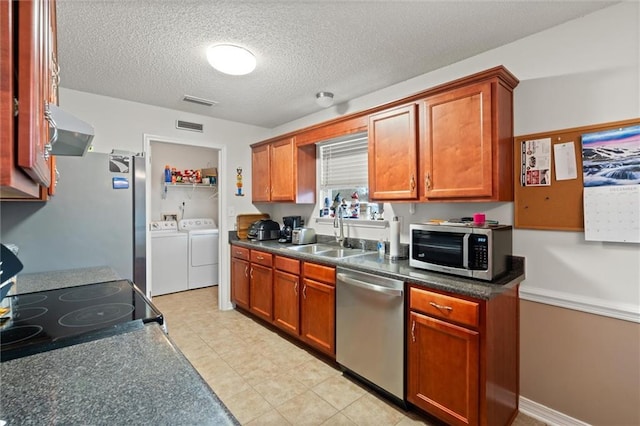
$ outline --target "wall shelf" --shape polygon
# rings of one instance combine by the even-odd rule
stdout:
[[[213,192],[210,198],[216,197],[218,194],[218,188],[217,184],[188,183],[169,183],[165,182],[164,185],[162,195],[162,199],[166,199],[167,193],[170,188],[179,188],[184,189],[191,188],[192,193],[197,189],[205,189],[210,190]]]

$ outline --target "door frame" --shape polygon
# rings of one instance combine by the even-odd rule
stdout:
[[[145,191],[146,199],[145,204],[146,216],[145,220],[148,225],[151,219],[151,178],[151,143],[156,142],[203,148],[209,148],[217,151],[218,157],[218,177],[222,175],[227,169],[227,150],[224,145],[212,144],[207,142],[147,134],[143,134],[143,147],[146,159],[145,163],[146,172]],[[229,228],[227,216],[222,213],[227,211],[227,201],[226,196],[228,189],[227,179],[218,179],[218,213],[219,243],[219,265],[229,265],[229,251],[226,242]],[[233,309],[230,297],[230,280],[228,268],[218,267],[218,309],[223,310]],[[146,262],[147,277],[150,277],[150,256],[146,255]],[[146,244],[149,248],[151,243],[149,233],[147,231]]]

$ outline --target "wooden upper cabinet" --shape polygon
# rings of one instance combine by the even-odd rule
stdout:
[[[513,90],[520,82],[502,65],[433,87],[405,98],[305,129],[258,143],[253,146],[253,202],[286,201],[300,203],[315,203],[315,144],[324,140],[368,130],[369,193],[372,201],[446,202],[493,201],[513,201]]]
[[[259,202],[270,201],[270,157],[269,153],[270,149],[270,145],[262,145],[258,147],[252,148],[252,202]]]
[[[513,178],[512,145],[513,130],[512,107],[512,92],[518,83],[517,79],[501,66],[439,86],[423,94],[406,99],[412,103],[393,107],[389,109],[374,113],[369,116],[369,187],[372,201],[513,201]]]
[[[505,85],[496,77],[449,90],[426,98],[421,103],[421,131],[420,164],[421,170],[420,199],[424,201],[513,201],[512,120],[512,88]]]
[[[314,203],[315,199],[316,170],[315,165],[316,154],[315,145],[297,146],[294,137],[290,137],[264,144],[257,145],[252,147],[252,202],[281,202]]]
[[[271,182],[271,201],[295,201],[295,181],[294,176],[297,169],[295,146],[295,138],[288,138],[281,141],[272,143],[270,146]]]
[[[418,196],[417,182],[418,174],[417,162],[418,142],[417,105],[412,104],[370,115],[369,121],[369,153],[369,183],[370,199],[375,200],[416,200]]]
[[[425,131],[423,138],[422,160],[424,183],[423,198],[476,197],[492,197],[492,146],[491,83],[484,83],[462,88],[428,98],[423,103],[423,116]]]
[[[52,193],[55,180],[55,167],[51,158],[46,155],[46,147],[49,141],[49,128],[45,113],[47,103],[57,103],[57,75],[54,70],[57,59],[55,2],[51,0],[5,1],[0,3],[0,93],[0,146],[0,197],[4,200],[46,200]],[[16,100],[18,116],[14,118],[14,100]]]
[[[18,12],[17,66],[18,74],[17,90],[18,96],[17,152],[18,164],[35,182],[47,188],[51,182],[51,172],[48,160],[47,146],[49,142],[49,127],[45,114],[46,106],[49,101],[49,91],[51,78],[49,65],[50,31],[50,3],[46,0],[27,0],[17,2]]]

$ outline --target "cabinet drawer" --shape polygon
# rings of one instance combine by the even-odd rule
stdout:
[[[282,271],[288,272],[295,275],[299,275],[300,271],[300,261],[295,259],[279,256],[275,256],[275,268]]]
[[[305,278],[309,278],[329,284],[335,285],[335,268],[333,267],[325,266],[312,263],[304,262],[303,267],[303,274]]]
[[[241,247],[236,246],[232,246],[231,249],[233,259],[234,258],[242,259],[248,261],[250,258],[249,251],[250,253],[249,249]]]
[[[412,287],[410,289],[410,309],[422,312],[430,316],[474,327],[479,327],[479,303],[456,298],[425,290]]]
[[[267,267],[271,267],[273,262],[273,255],[269,253],[259,251],[251,250],[251,262],[254,263],[262,265]]]

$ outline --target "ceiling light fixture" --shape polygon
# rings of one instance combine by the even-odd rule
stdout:
[[[220,45],[214,45],[207,48],[207,59],[210,65],[217,70],[230,75],[245,75],[250,73],[256,68],[256,57],[248,50],[239,46],[228,44],[222,44]]]
[[[333,104],[333,100],[334,94],[330,92],[326,92],[322,91],[324,92],[318,92],[316,95],[316,103],[320,106],[324,108],[330,107]]]

